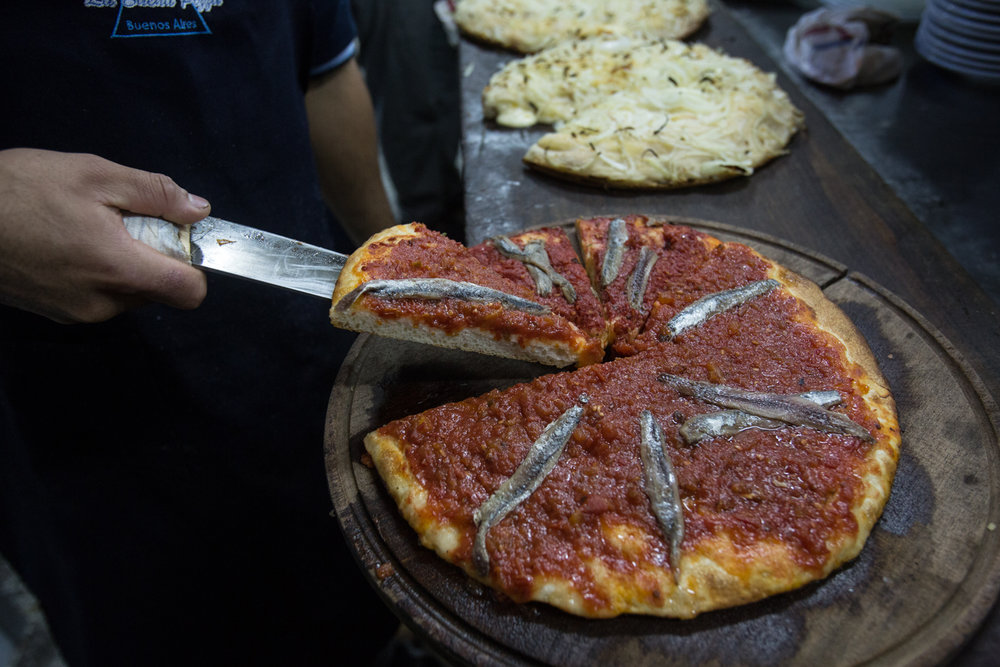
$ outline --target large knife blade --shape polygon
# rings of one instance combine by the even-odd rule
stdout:
[[[122,217],[126,228],[132,236],[164,254],[187,262],[200,269],[230,275],[331,300],[337,279],[347,259],[346,255],[264,231],[210,216],[190,226],[176,225],[160,218],[127,214]]]

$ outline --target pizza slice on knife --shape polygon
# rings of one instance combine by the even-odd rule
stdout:
[[[335,326],[389,337],[557,366],[583,365],[600,361],[604,354],[600,344],[571,322],[537,301],[532,289],[508,279],[481,263],[464,245],[418,223],[392,227],[373,236],[347,259],[335,289],[329,317]]]

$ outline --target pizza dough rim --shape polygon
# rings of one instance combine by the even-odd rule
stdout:
[[[858,392],[877,419],[881,428],[874,434],[875,440],[866,458],[868,469],[862,479],[864,490],[861,500],[851,508],[859,524],[859,543],[852,554],[842,560],[847,561],[859,552],[870,531],[880,516],[888,499],[898,462],[901,444],[901,436],[895,402],[888,385],[866,340],[847,315],[823,293],[815,283],[768,259],[772,267],[772,277],[779,281],[785,290],[809,308],[815,326],[831,335],[841,343],[846,361],[855,364],[862,371],[855,381],[865,386],[865,390]],[[850,549],[853,545],[845,544],[844,549]]]
[[[602,176],[592,175],[577,171],[564,170],[552,165],[547,157],[549,150],[538,146],[537,142],[526,151],[521,162],[532,169],[571,183],[592,187],[605,187],[633,192],[656,191],[668,191],[713,184],[741,178],[747,178],[771,162],[789,153],[787,148],[766,157],[755,163],[751,172],[733,169],[714,173],[700,177],[691,177],[678,181],[658,181],[651,179],[636,180],[615,176]]]
[[[338,278],[332,298],[331,311],[331,318],[333,317],[338,304],[346,295],[365,282],[367,276],[360,266],[368,258],[368,250],[371,245],[396,239],[401,242],[407,238],[420,236],[415,223],[410,223],[393,226],[380,231],[370,237],[347,258]]]

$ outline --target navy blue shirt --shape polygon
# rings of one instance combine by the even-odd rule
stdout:
[[[57,325],[35,315],[0,306],[0,551],[13,562],[43,605],[60,646],[72,665],[161,664],[359,664],[395,626],[345,549],[331,512],[323,461],[324,414],[338,367],[354,337],[329,325],[326,301],[229,278],[210,275],[208,297],[191,313],[151,305],[98,325]],[[321,202],[302,100],[308,81],[352,57],[355,31],[346,1],[190,0],[65,0],[58,2],[5,2],[0,9],[1,148],[22,147],[93,153],[122,164],[166,174],[187,190],[210,199],[214,215],[341,251],[352,248]]]

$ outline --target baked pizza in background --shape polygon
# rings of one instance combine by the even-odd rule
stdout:
[[[639,0],[628,2],[617,0],[464,0],[456,0],[454,16],[455,23],[465,35],[485,43],[523,53],[534,53],[563,41],[602,34],[640,33],[662,38],[681,39],[695,32],[711,13],[706,0]]]
[[[899,454],[900,436],[893,398],[867,345],[846,316],[814,285],[741,244],[721,241],[697,230],[637,216],[578,220],[576,226],[583,262],[613,334],[606,362],[554,374],[395,420],[368,434],[364,444],[394,501],[424,546],[515,601],[540,601],[584,617],[605,618],[627,613],[689,618],[706,611],[751,602],[822,578],[858,554],[887,500]]]
[[[530,167],[574,182],[626,189],[668,189],[704,184],[752,174],[756,168],[783,154],[792,137],[803,125],[803,116],[776,83],[774,73],[766,73],[745,59],[733,57],[703,45],[634,36],[603,36],[564,42],[538,53],[508,63],[491,78],[482,95],[484,117],[507,127],[526,127],[538,124],[553,124],[553,129],[528,148],[523,160]]]

